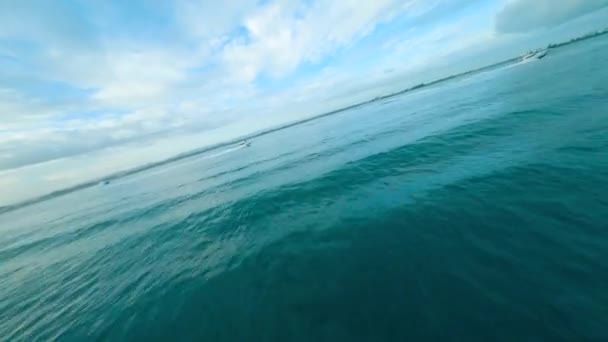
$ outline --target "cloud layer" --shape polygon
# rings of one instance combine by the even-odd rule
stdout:
[[[328,73],[324,70],[340,64],[331,58],[370,36],[379,26],[399,17],[405,19],[433,10],[440,2],[432,6],[420,0],[401,1],[389,0],[370,2],[316,0],[305,2],[236,0],[220,6],[205,1],[179,0],[173,3],[134,1],[130,2],[108,1],[83,2],[76,0],[53,3],[37,0],[25,2],[2,2],[0,8],[0,169],[13,167],[93,150],[178,129],[199,130],[250,117],[271,107],[287,106],[276,102],[284,95],[300,99],[308,97],[307,91],[316,91],[305,81]]]
[[[202,132],[212,135],[221,127],[225,139],[286,122],[293,121],[432,79],[497,58],[488,54],[489,46],[500,46],[501,33],[520,32],[558,24],[606,5],[606,0],[562,0],[559,7],[551,0],[526,1],[478,0],[417,0],[341,1],[235,0],[219,4],[201,0],[149,1],[66,0],[59,2],[33,0],[0,2],[0,170],[98,151],[104,148],[156,141]],[[503,49],[508,55],[531,47],[523,43]],[[203,139],[191,139],[192,146],[177,143],[182,149],[197,148]]]
[[[528,33],[533,30],[556,26],[578,17],[608,6],[608,0],[562,0],[558,1],[552,0],[513,0],[506,5],[503,10],[498,13],[496,20],[496,30],[502,33]]]

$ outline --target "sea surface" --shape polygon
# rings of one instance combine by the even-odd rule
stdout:
[[[514,64],[427,87],[251,139],[251,146],[228,146],[22,208],[0,215],[0,341],[383,341],[428,340],[491,341],[608,340],[608,38],[598,38],[551,51],[546,59]]]

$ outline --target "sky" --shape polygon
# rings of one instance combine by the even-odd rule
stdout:
[[[37,177],[46,181],[43,190],[51,190],[149,162],[161,160],[186,151],[319,114],[417,84],[520,55],[527,50],[608,26],[608,0],[385,0],[365,1],[343,0],[233,0],[220,2],[199,0],[27,0],[0,0],[0,186],[6,190],[0,195],[0,205],[21,192],[27,178]]]

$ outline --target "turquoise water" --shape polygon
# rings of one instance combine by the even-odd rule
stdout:
[[[553,51],[545,59],[506,67],[455,80],[309,122],[253,139],[251,147],[226,147],[0,215],[0,340],[12,341],[81,340],[329,341],[432,340],[503,340],[608,339],[608,39],[601,38]]]

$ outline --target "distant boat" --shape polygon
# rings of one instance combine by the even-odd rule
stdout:
[[[245,140],[243,141],[238,145],[243,147],[247,147],[251,146],[251,142]]]
[[[530,52],[522,57],[522,61],[524,61],[532,58],[536,56],[537,54],[537,52],[532,52],[534,51]]]
[[[541,59],[545,57],[547,55],[548,51],[548,50],[544,49],[546,50],[535,51],[531,51],[527,54],[521,57],[521,61],[525,61],[533,59]]]
[[[542,59],[543,58],[547,55],[548,51],[549,50],[543,50],[541,51],[537,53],[536,53],[534,57],[538,59]]]

